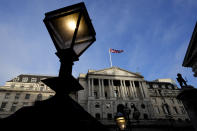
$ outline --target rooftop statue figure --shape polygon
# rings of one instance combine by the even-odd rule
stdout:
[[[179,83],[179,84],[181,87],[182,88],[187,87],[187,83],[186,82],[188,81],[185,81],[180,73],[177,74],[178,77],[176,78]],[[184,83],[184,87],[183,85]]]

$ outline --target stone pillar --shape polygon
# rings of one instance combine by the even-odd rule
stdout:
[[[105,94],[104,85],[104,80],[102,78],[101,83],[102,87],[101,85],[102,88],[102,97],[105,98]]]
[[[141,84],[141,81],[139,81],[139,88],[143,99],[144,98],[145,98],[144,92],[143,88]]]
[[[101,83],[101,79],[98,79],[99,85],[99,98],[103,97],[102,96],[102,90]]]
[[[113,96],[111,95],[113,95],[111,83],[111,81],[112,80],[108,79],[109,91],[110,100]]]
[[[90,82],[90,78],[88,78],[88,97],[91,97],[91,87]]]
[[[92,83],[91,81],[92,87],[92,95],[90,96],[94,97],[94,79],[93,78],[91,79]]]
[[[120,86],[122,97],[125,98],[125,93],[123,84],[122,80],[120,80],[121,86]]]
[[[123,87],[124,90],[126,99],[128,99],[129,95],[128,88],[126,87],[125,80],[123,80],[123,85],[124,89]]]
[[[130,82],[131,89],[133,96],[133,98],[135,98],[135,94],[133,84],[131,80]]]
[[[133,80],[133,87],[135,94],[136,98],[140,97],[139,96],[139,95],[135,86],[135,82]]]
[[[130,88],[130,96],[134,98],[135,96],[134,97],[133,87],[131,81],[129,81],[130,85],[129,90]]]
[[[146,86],[145,82],[142,82],[142,85],[144,90],[145,98],[148,98],[149,97],[148,92],[147,86]]]

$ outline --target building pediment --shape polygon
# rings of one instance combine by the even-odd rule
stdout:
[[[126,70],[121,69],[117,67],[112,67],[110,68],[105,69],[101,70],[95,71],[92,70],[87,73],[89,74],[100,75],[104,75],[119,76],[123,76],[132,77],[145,78],[143,76],[137,73],[130,72]]]

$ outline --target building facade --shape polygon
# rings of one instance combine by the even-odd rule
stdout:
[[[169,79],[158,79],[154,81],[146,81],[143,76],[138,73],[134,73],[117,67],[112,67],[107,69],[99,70],[89,70],[87,74],[80,74],[78,78],[79,83],[83,86],[84,90],[78,91],[77,93],[71,94],[71,97],[81,105],[84,109],[101,122],[106,125],[110,127],[111,131],[117,128],[116,124],[114,120],[117,114],[117,107],[120,105],[124,105],[128,107],[131,111],[129,117],[132,122],[132,127],[134,127],[140,131],[149,128],[149,130],[158,130],[162,129],[166,130],[175,126],[180,129],[189,131],[192,125],[188,124],[189,118],[185,109],[181,101],[177,100],[176,98],[180,91],[177,87],[173,80]],[[12,80],[6,82],[5,86],[0,87],[0,119],[8,116],[24,106],[32,106],[36,100],[44,100],[50,98],[56,93],[40,81],[53,76],[29,75],[20,75]],[[140,113],[138,120],[134,119],[134,108],[132,108],[133,104]],[[165,120],[173,120],[174,125]],[[177,123],[177,121],[181,122],[183,123]]]
[[[182,66],[187,67],[193,68],[192,69],[193,73],[194,71],[194,76],[197,77],[197,23],[196,23],[193,33],[188,46],[185,56]]]
[[[16,111],[24,106],[31,106],[33,105],[35,101],[39,101],[47,99],[55,94],[55,92],[48,87],[43,83],[42,84],[41,80],[52,77],[50,76],[30,75],[22,74],[11,80],[6,82],[5,86],[0,87],[0,118],[4,118],[12,114]]]
[[[143,76],[137,73],[130,72],[116,67],[105,69],[97,71],[89,70],[87,74],[80,74],[78,79],[80,83],[85,89],[78,92],[78,101],[81,105],[83,107],[93,116],[99,119],[104,121],[113,120],[117,112],[117,106],[120,104],[127,105],[131,110],[130,118],[132,121],[133,117],[132,114],[134,110],[130,106],[134,104],[141,114],[139,118],[140,120],[167,119],[171,118],[175,120],[190,120],[185,110],[183,105],[180,101],[176,99],[176,97],[180,91],[175,84],[172,79],[159,79],[155,81],[150,82],[145,80]],[[164,80],[166,82],[160,82]]]

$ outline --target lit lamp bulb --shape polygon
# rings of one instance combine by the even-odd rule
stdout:
[[[116,121],[120,129],[120,130],[124,130],[126,127],[126,121],[124,117],[119,117],[115,119],[117,120]]]
[[[68,24],[69,29],[71,30],[75,30],[76,26],[76,22],[74,21],[69,21]]]

